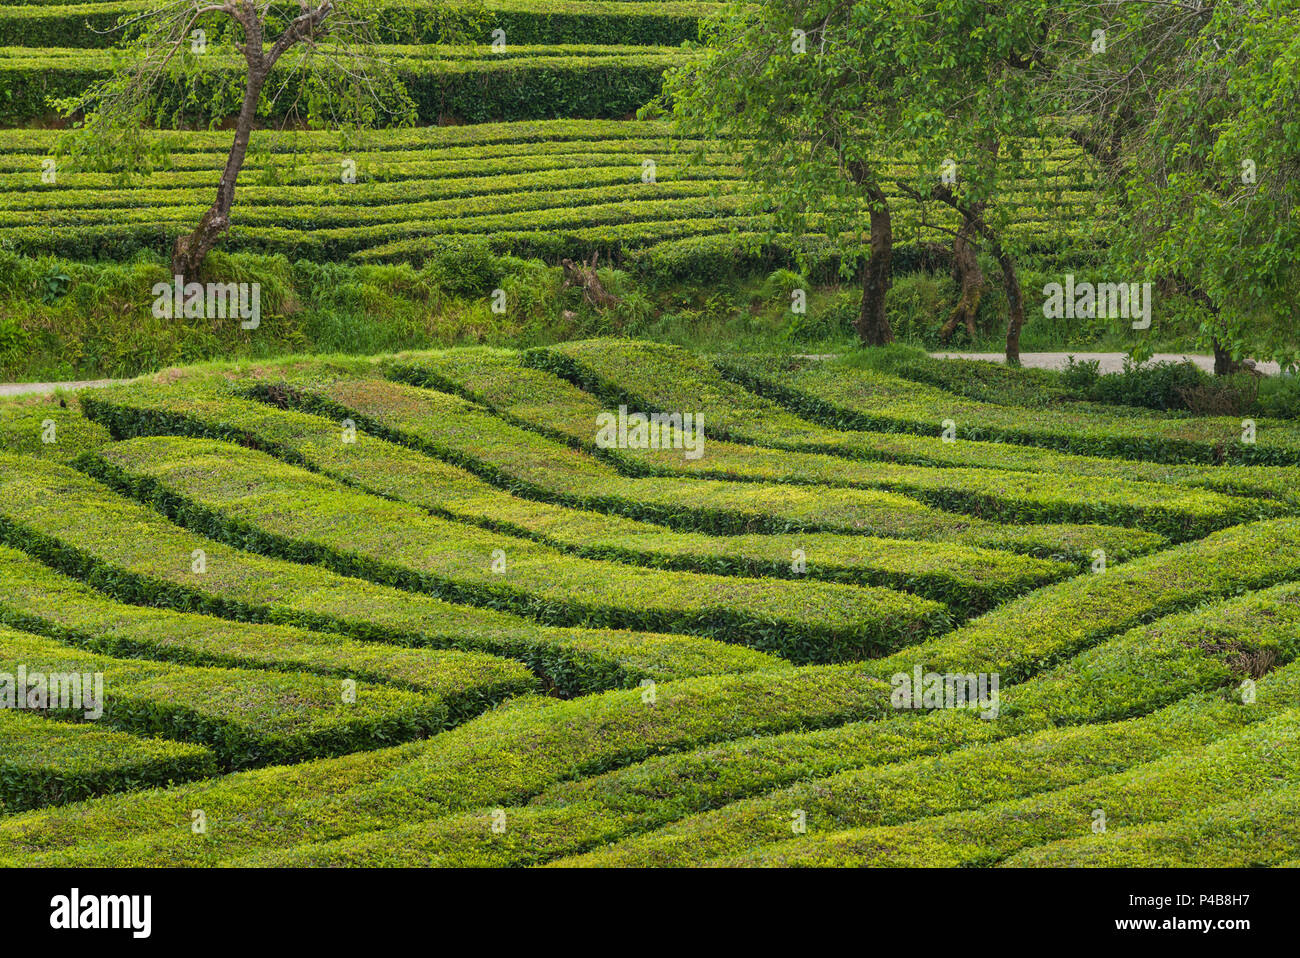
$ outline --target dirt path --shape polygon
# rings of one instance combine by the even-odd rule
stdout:
[[[1099,361],[1101,373],[1121,372],[1127,354],[1118,352],[1101,353],[1087,352],[1043,352],[1021,354],[1022,365],[1029,368],[1064,369],[1069,356],[1073,356],[1076,361]],[[1179,362],[1189,360],[1207,372],[1213,372],[1214,361],[1212,356],[1189,354],[1157,353],[1149,362]],[[1000,353],[931,353],[936,358],[955,358],[997,362],[1003,362],[1004,356]],[[1258,371],[1267,375],[1275,375],[1281,370],[1276,362],[1259,362],[1257,366]]]
[[[52,383],[18,383],[0,384],[0,397],[34,394],[50,394],[60,389],[67,390],[78,390],[84,388],[93,388],[111,385],[119,380],[95,380],[93,381],[79,381]]]

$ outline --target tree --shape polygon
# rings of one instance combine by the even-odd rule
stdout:
[[[754,184],[772,216],[771,237],[793,236],[797,255],[805,257],[809,242],[823,233],[839,256],[842,275],[858,274],[864,292],[856,330],[865,345],[884,345],[894,340],[885,307],[892,274],[893,222],[884,184],[888,168],[882,161],[898,146],[899,110],[891,89],[893,68],[873,42],[891,28],[888,19],[864,21],[863,14],[879,16],[884,12],[871,4],[860,8],[840,0],[771,0],[762,4],[730,4],[706,23],[698,59],[669,73],[664,87],[682,144],[700,159],[722,147]],[[864,213],[870,229],[863,231]]]
[[[1042,86],[1042,111],[1070,118],[1069,134],[1095,163],[1104,195],[1093,230],[1110,238],[1110,269],[1151,281],[1167,303],[1198,323],[1200,341],[1214,351],[1216,372],[1228,373],[1251,345],[1288,364],[1300,358],[1294,308],[1300,285],[1298,206],[1300,66],[1300,11],[1288,0],[1169,0],[1157,3],[1140,0],[1064,0],[1053,9],[1053,24],[1039,54],[1050,66]]]
[[[1007,298],[1006,360],[1013,365],[1019,362],[1019,340],[1027,314],[1017,264],[1027,244],[1020,233],[1012,230],[1021,211],[1007,200],[1017,184],[1042,178],[1046,171],[1044,142],[1054,130],[1052,115],[1043,113],[1040,88],[1045,68],[1042,52],[1052,24],[1049,0],[868,0],[878,6],[890,8],[899,25],[892,34],[885,55],[903,67],[894,86],[910,148],[917,160],[912,177],[900,178],[898,189],[921,205],[924,225],[953,235],[955,265],[962,297],[944,328],[954,328],[961,318],[972,324],[982,279],[971,247],[986,250],[999,265]],[[956,216],[955,228],[931,213],[929,206],[937,204]]]
[[[283,15],[284,7],[251,0],[181,0],[122,20],[115,29],[125,37],[123,67],[73,100],[59,104],[66,116],[82,119],[63,149],[95,169],[114,169],[129,175],[156,160],[159,143],[145,132],[150,124],[184,125],[197,105],[205,105],[215,127],[226,103],[233,111],[233,139],[213,202],[190,234],[178,236],[171,253],[172,272],[185,278],[197,276],[208,253],[229,228],[237,181],[258,118],[280,113],[286,122],[329,123],[351,129],[413,120],[414,109],[400,82],[376,55],[371,26],[357,0],[297,0],[297,11]]]
[[[1040,66],[1034,57],[1046,18],[1047,0],[856,0],[776,0],[730,7],[708,25],[702,59],[671,74],[666,87],[683,137],[700,137],[700,151],[719,138],[738,151],[742,168],[774,210],[774,229],[802,237],[819,230],[836,243],[845,265],[865,261],[859,331],[865,343],[878,344],[892,340],[885,311],[894,228],[886,188],[897,189],[922,204],[937,201],[959,214],[957,229],[928,218],[924,225],[952,233],[965,310],[972,321],[980,283],[978,264],[968,271],[976,244],[990,251],[1001,267],[1008,294],[1008,360],[1017,361],[1024,306],[1015,264],[1016,249],[1005,233],[1011,213],[996,202],[1007,184],[1022,174],[1029,159],[1019,141],[1037,133],[1032,84],[1025,78]],[[960,157],[960,175],[950,182],[939,180],[941,165]],[[899,175],[898,157],[914,158],[911,175]],[[869,245],[862,242],[861,223],[865,211],[870,220]]]
[[[1300,327],[1295,308],[1300,299],[1300,12],[1293,2],[1235,0],[1208,5],[1193,22],[1197,25],[1166,73],[1166,82],[1129,146],[1129,172],[1124,187],[1128,208],[1118,250],[1134,267],[1142,266],[1149,277],[1168,279],[1201,305],[1200,338],[1215,350],[1217,373],[1230,373],[1251,346],[1288,365],[1300,361]]]

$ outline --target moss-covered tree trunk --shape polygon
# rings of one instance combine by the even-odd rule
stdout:
[[[945,344],[949,342],[959,325],[964,324],[972,343],[977,336],[976,317],[985,286],[985,279],[979,266],[977,254],[973,241],[976,226],[971,218],[963,217],[962,223],[954,238],[952,275],[959,292],[958,301],[940,331],[940,341]]]
[[[885,195],[877,182],[873,180],[864,184],[870,203],[870,255],[862,271],[862,303],[856,326],[861,342],[865,345],[878,346],[892,343],[894,338],[886,309],[887,295],[892,283],[892,220]]]

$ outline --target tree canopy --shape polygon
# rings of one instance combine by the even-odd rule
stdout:
[[[1225,357],[1252,348],[1289,363],[1300,359],[1293,310],[1300,289],[1298,168],[1300,154],[1300,12],[1291,0],[1233,0],[1226,2],[1119,0],[777,0],[729,5],[708,24],[700,60],[671,74],[665,90],[681,134],[701,151],[720,139],[730,145],[773,212],[773,230],[803,240],[824,233],[847,273],[865,260],[869,276],[863,299],[888,293],[888,276],[871,288],[871,266],[890,262],[881,244],[894,240],[881,187],[892,184],[926,209],[937,203],[961,215],[953,243],[972,242],[999,262],[1009,301],[1008,357],[1017,351],[1016,261],[1025,254],[1009,231],[1020,211],[1007,200],[1008,185],[1042,173],[1040,141],[1067,136],[1083,147],[1102,190],[1093,231],[1106,247],[1105,267],[1119,282],[1152,281],[1169,311],[1194,312],[1203,342]],[[912,172],[888,184],[889,170],[905,156]]]

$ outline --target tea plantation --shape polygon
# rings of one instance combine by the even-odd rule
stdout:
[[[825,360],[800,365],[715,358],[640,340],[595,340],[524,352],[470,349],[181,370],[67,398],[7,404],[0,427],[0,671],[103,673],[103,716],[0,709],[4,743],[0,860],[10,865],[861,865],[1278,864],[1295,857],[1294,810],[1300,788],[1300,501],[1300,428],[1262,420],[1250,445],[1232,420],[986,405]],[[597,417],[618,409],[697,414],[699,427],[665,422],[659,444],[600,442]],[[984,681],[979,698],[899,694],[921,675]],[[962,424],[947,442],[943,419]]]
[[[1025,280],[1028,321],[1009,249],[1033,278],[1093,266],[1120,240],[1097,222],[1160,204],[1126,204],[1078,130],[1008,121],[995,203],[918,195],[931,145],[879,138],[836,161],[878,185],[849,238],[828,202],[793,229],[745,147],[675,124],[660,93],[709,57],[695,42],[724,4],[689,0],[375,0],[365,8],[375,52],[404,92],[410,116],[357,128],[297,115],[353,76],[343,55],[319,75],[271,62],[238,127],[245,61],[210,7],[205,36],[184,41],[111,156],[87,156],[69,135],[88,115],[68,102],[93,88],[111,106],[129,29],[164,6],[141,0],[0,0],[0,371],[59,370],[45,378],[123,377],[108,385],[0,398],[0,867],[1284,866],[1300,862],[1300,423],[1206,386],[1192,399],[1214,408],[1153,409],[1059,391],[1029,399],[1039,380],[921,381],[837,353],[805,352],[794,330],[773,350],[706,340],[718,312],[737,328],[772,304],[711,298],[724,283],[768,281],[787,323],[807,278],[854,285],[829,340],[865,331],[871,287],[849,269],[889,206],[894,273],[947,275],[973,236],[990,280],[979,335],[1034,336],[1037,291]],[[205,270],[174,278],[266,290],[266,316],[149,311],[213,212],[218,185],[231,191]],[[1260,302],[1288,286],[1258,278],[1286,258],[1268,246],[1249,259],[1249,332],[1225,331],[1216,355],[1281,346]],[[1190,338],[1199,327],[1178,309],[1210,298],[1180,273],[1163,285],[1183,305],[1157,317]],[[232,4],[288,31],[317,4]],[[935,336],[952,303],[911,323]],[[376,346],[357,324],[402,328]]]

